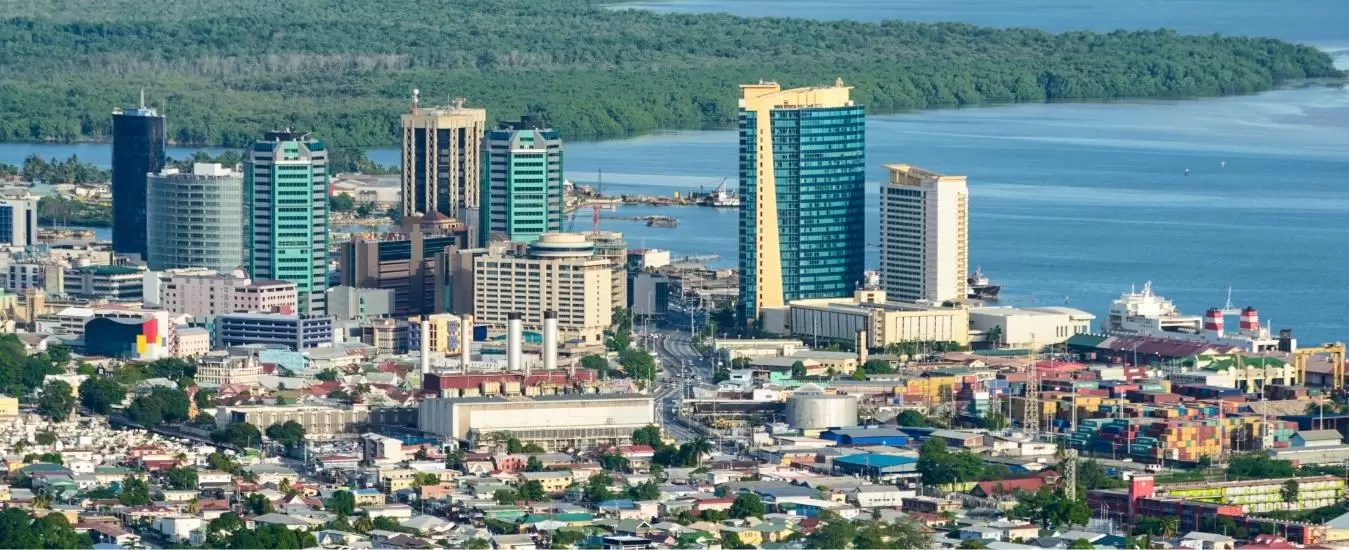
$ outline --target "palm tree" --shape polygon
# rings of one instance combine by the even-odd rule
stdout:
[[[693,456],[695,463],[695,467],[700,466],[701,458],[703,454],[710,454],[713,449],[713,443],[704,436],[698,436],[687,444],[691,455]]]
[[[187,504],[186,510],[188,514],[193,515],[197,515],[200,511],[200,506],[197,498],[192,498]]]
[[[1177,516],[1168,516],[1161,519],[1162,535],[1168,538],[1173,537],[1177,534],[1179,528],[1179,522]]]

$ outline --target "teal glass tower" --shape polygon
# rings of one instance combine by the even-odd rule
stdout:
[[[512,241],[528,243],[534,241],[543,233],[561,231],[564,211],[564,189],[562,173],[563,153],[562,139],[557,131],[544,127],[541,120],[527,116],[518,121],[502,122],[497,129],[486,132],[481,159],[481,178],[479,224],[481,242],[486,243],[493,233],[504,235]]]
[[[763,308],[780,307],[793,300],[850,296],[864,275],[865,231],[865,109],[850,100],[850,89],[840,81],[833,86],[782,90],[778,84],[769,82],[741,86],[739,174],[741,199],[739,265],[740,308],[745,319],[756,319]]]
[[[255,280],[282,280],[296,283],[299,295],[299,313],[311,315],[325,315],[329,272],[329,189],[328,156],[324,142],[310,138],[305,132],[271,131],[249,148],[244,167],[244,178],[247,230],[245,241],[249,272]]]

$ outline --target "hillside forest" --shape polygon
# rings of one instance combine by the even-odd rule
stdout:
[[[840,77],[855,87],[854,99],[873,113],[992,103],[1192,97],[1257,92],[1294,79],[1340,76],[1326,54],[1310,47],[1262,38],[1181,35],[1168,30],[1052,33],[1025,29],[994,29],[954,23],[866,22],[737,17],[723,14],[662,14],[605,7],[586,0],[391,0],[376,2],[357,0],[99,0],[0,0],[0,141],[106,139],[112,108],[133,106],[140,90],[168,116],[169,139],[177,144],[239,147],[269,128],[301,127],[344,148],[389,145],[397,140],[398,115],[407,111],[411,89],[420,89],[424,104],[444,104],[462,96],[470,106],[486,106],[492,119],[508,119],[527,112],[541,115],[567,136],[605,136],[663,128],[724,127],[735,124],[737,84],[771,78],[791,87],[829,83]]]

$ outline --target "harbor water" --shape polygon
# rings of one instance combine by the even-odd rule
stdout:
[[[1223,303],[1229,286],[1237,306],[1254,305],[1276,330],[1291,327],[1304,345],[1349,338],[1349,294],[1342,289],[1349,278],[1349,92],[1341,86],[1313,85],[1255,95],[1186,101],[1140,101],[1088,104],[1031,104],[931,111],[870,118],[867,129],[869,177],[868,243],[876,242],[876,191],[884,177],[882,163],[908,163],[970,178],[971,262],[1004,287],[1005,304],[1071,305],[1103,316],[1114,296],[1146,281],[1189,314]],[[1335,0],[1306,0],[1290,10],[1279,0],[1223,1],[1219,10],[1211,0],[1127,0],[1119,2],[1031,0],[1038,8],[1024,9],[1024,0],[969,0],[899,0],[877,10],[875,2],[835,0],[827,11],[807,0],[679,0],[639,3],[642,8],[822,17],[944,19],[1003,26],[1037,26],[1048,30],[1174,27],[1186,32],[1262,35],[1300,41],[1332,51],[1341,67],[1349,69],[1349,30],[1335,22],[1349,19],[1349,4]],[[663,195],[710,189],[736,174],[736,135],[733,131],[663,132],[622,140],[567,143],[566,178],[593,186],[603,171],[603,193]],[[731,209],[626,206],[603,215],[630,217],[659,215],[678,218],[678,228],[647,227],[643,221],[602,220],[602,229],[624,232],[631,247],[667,248],[679,255],[719,254],[718,267],[736,264],[737,213]],[[0,144],[0,162],[20,163],[30,153],[61,158],[73,154],[106,166],[109,152],[106,145]],[[371,150],[373,161],[397,164],[395,149]],[[569,228],[588,231],[591,215],[583,211]],[[877,265],[873,243],[869,246],[868,265]],[[188,149],[169,152],[171,156],[187,156]]]

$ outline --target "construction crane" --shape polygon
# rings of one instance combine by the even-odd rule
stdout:
[[[1342,343],[1328,343],[1318,347],[1297,349],[1292,353],[1297,380],[1297,384],[1305,386],[1307,381],[1306,371],[1308,358],[1313,355],[1328,354],[1330,359],[1332,380],[1331,385],[1332,390],[1341,390],[1345,388],[1346,365],[1346,346]]]

